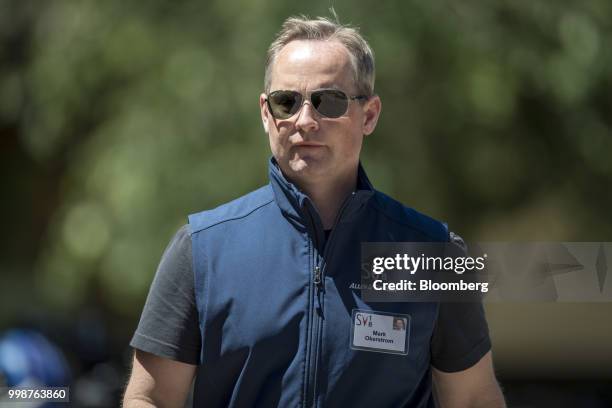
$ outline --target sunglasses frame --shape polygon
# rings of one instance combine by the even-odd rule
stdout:
[[[343,91],[335,88],[320,88],[322,89],[317,89],[310,92],[305,95],[297,91],[291,90],[276,90],[265,95],[267,107],[272,117],[278,120],[288,120],[300,112],[307,100],[311,103],[313,109],[322,117],[330,119],[336,119],[345,115],[348,111],[350,102],[356,100],[366,100],[370,98],[366,95],[358,95],[352,96],[347,94]],[[347,102],[346,109],[342,114],[336,117],[331,117],[324,114],[314,107],[312,100],[312,94],[320,91],[334,91],[343,94],[346,98]],[[301,96],[300,106],[294,113],[287,117],[276,117],[270,103],[270,96],[278,92],[288,92],[299,95]]]

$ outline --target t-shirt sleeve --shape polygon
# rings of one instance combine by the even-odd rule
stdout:
[[[439,309],[437,321],[431,341],[431,363],[436,369],[446,372],[458,372],[471,367],[479,361],[491,348],[488,327],[482,302],[441,302]],[[451,241],[466,250],[463,241],[458,235],[451,233]]]
[[[188,225],[181,227],[168,245],[163,255],[150,288],[138,326],[130,343],[131,347],[163,357],[194,365],[199,364],[201,343],[197,309],[195,303],[191,242]]]

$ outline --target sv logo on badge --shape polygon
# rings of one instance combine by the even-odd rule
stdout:
[[[361,326],[372,327],[372,316],[359,313],[357,313],[355,318],[357,326]]]

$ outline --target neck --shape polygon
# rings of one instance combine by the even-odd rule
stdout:
[[[324,229],[328,230],[332,228],[342,205],[347,197],[356,189],[357,173],[355,170],[349,177],[340,178],[333,180],[326,180],[325,182],[311,183],[304,183],[296,182],[296,184],[312,201],[320,216]]]

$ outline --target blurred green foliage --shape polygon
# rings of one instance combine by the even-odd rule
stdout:
[[[377,91],[384,103],[378,130],[367,138],[362,159],[375,185],[411,206],[447,222],[468,240],[610,240],[612,233],[609,211],[612,206],[612,140],[611,136],[612,80],[612,4],[608,0],[562,1],[386,1],[377,3],[348,1],[295,3],[245,0],[165,2],[0,0],[0,145],[2,192],[1,321],[13,320],[19,310],[42,307],[70,312],[93,302],[116,316],[131,319],[138,315],[164,246],[190,213],[218,205],[266,183],[269,148],[260,122],[257,98],[262,89],[265,52],[279,26],[289,14],[326,15],[332,3],[342,20],[359,26],[377,54]]]

